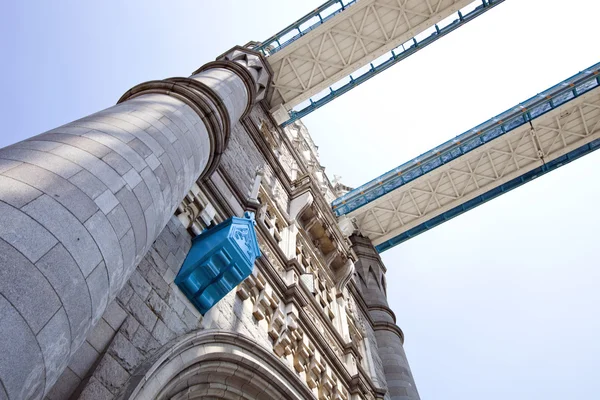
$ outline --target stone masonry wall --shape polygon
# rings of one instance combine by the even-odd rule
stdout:
[[[86,340],[77,352],[74,358],[47,396],[48,400],[62,400],[70,398],[91,399],[112,399],[125,383],[138,365],[149,356],[172,339],[199,327],[202,317],[180,292],[173,281],[191,246],[191,236],[174,216],[154,243],[151,249],[142,260],[126,285],[111,304]]]

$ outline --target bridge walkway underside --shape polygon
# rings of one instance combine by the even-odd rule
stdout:
[[[380,252],[384,251],[504,193],[559,167],[600,147],[600,94],[599,63],[444,144],[335,200],[332,207],[338,216],[345,215],[353,220],[361,234],[369,237]]]

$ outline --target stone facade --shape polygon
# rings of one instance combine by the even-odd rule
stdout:
[[[298,122],[281,130],[275,123],[261,100],[268,91],[268,68],[260,64],[260,57],[238,47],[195,73],[217,81],[236,79],[237,88],[226,93],[217,85],[212,96],[221,98],[210,117],[175,97],[156,93],[169,87],[155,83],[141,85],[126,93],[115,117],[105,112],[0,151],[0,207],[9,220],[0,227],[0,258],[21,268],[23,274],[44,274],[37,287],[18,286],[18,280],[0,279],[0,309],[12,324],[0,323],[0,332],[19,330],[33,333],[28,345],[40,345],[39,358],[21,361],[39,366],[22,386],[11,378],[8,362],[0,361],[0,399],[131,399],[168,398],[373,400],[378,399],[419,399],[402,347],[403,336],[385,299],[385,268],[367,239],[352,236],[352,222],[336,220],[329,203],[349,188],[330,182],[319,162],[317,149],[305,127]],[[242,216],[245,210],[256,212],[256,228],[261,254],[251,275],[202,317],[173,282],[190,249],[192,237],[232,216]],[[222,139],[204,133],[210,153],[195,151],[194,128],[222,129]],[[52,310],[36,314],[31,306],[19,308],[19,290],[38,294],[40,308]],[[65,217],[84,226],[79,232],[62,232],[59,223],[64,208],[70,211]],[[185,86],[178,90],[200,90],[198,96],[211,97],[190,81],[169,80],[169,84]],[[129,146],[117,145],[95,131],[104,128]],[[173,119],[161,117],[158,104],[173,110]],[[52,279],[58,273],[70,277],[71,283]],[[69,325],[71,337],[65,337],[61,325]],[[6,342],[0,351],[14,352]],[[73,330],[75,318],[84,325]],[[24,246],[25,241],[37,242],[38,246]],[[158,147],[169,149],[157,156]],[[14,233],[18,227],[28,235]]]

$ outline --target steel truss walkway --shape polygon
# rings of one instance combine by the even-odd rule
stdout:
[[[380,252],[384,251],[504,193],[595,150],[600,146],[600,62],[561,83],[393,170],[335,200],[332,205],[336,215],[352,218],[362,234],[369,237]]]
[[[304,116],[341,95],[496,6],[505,0],[329,0],[323,5],[256,47],[254,48],[268,56],[268,61],[274,71],[273,90],[267,99],[277,122],[284,126]]]

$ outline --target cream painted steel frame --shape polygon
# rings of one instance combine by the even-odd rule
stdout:
[[[369,237],[376,246],[501,185],[595,140],[600,138],[600,86],[589,92],[526,124],[436,169],[348,214],[354,220],[362,234]]]
[[[474,0],[362,0],[350,6],[342,12],[268,58],[269,62],[275,73],[273,84],[274,90],[269,100],[272,112],[282,105],[288,110],[326,89],[345,77],[433,26],[462,8],[471,4]]]

